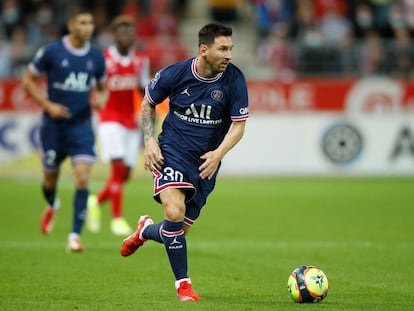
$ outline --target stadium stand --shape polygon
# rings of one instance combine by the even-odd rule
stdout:
[[[168,0],[127,0],[119,1],[97,0],[88,1],[84,0],[73,1],[69,0],[3,0],[0,5],[0,78],[19,77],[36,49],[47,41],[57,37],[64,31],[64,14],[74,5],[88,5],[95,16],[96,27],[95,42],[103,47],[109,45],[111,41],[108,25],[114,16],[124,13],[134,16],[138,22],[137,35],[139,45],[143,48],[148,47],[156,51],[161,44],[168,48],[160,49],[163,62],[154,62],[153,72],[167,63],[196,54],[197,47],[193,46],[194,32],[207,22],[215,19],[229,24],[234,27],[234,61],[245,71],[248,78],[279,79],[307,76],[350,77],[383,74],[399,77],[411,77],[413,73],[414,56],[412,39],[414,32],[414,2],[409,0],[268,0],[204,0],[200,1]]]

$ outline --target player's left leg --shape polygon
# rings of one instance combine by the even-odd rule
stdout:
[[[87,210],[86,225],[90,232],[97,233],[101,230],[101,205],[110,199],[111,194],[110,190],[112,185],[113,173],[114,169],[111,162],[111,172],[109,175],[104,187],[96,194],[90,194],[87,203]],[[119,144],[120,137],[117,136],[116,126],[116,122],[103,122],[99,123],[97,132],[98,134],[100,146],[100,157],[104,163],[109,163],[112,157],[112,153]]]
[[[139,148],[140,134],[136,129],[128,129],[119,124],[114,127],[114,130],[117,130],[120,142],[117,151],[113,151],[111,164],[112,168],[110,194],[112,213],[111,230],[113,234],[123,236],[131,234],[132,230],[123,216],[123,202],[124,186],[129,179],[132,167],[134,167],[137,161]]]
[[[87,163],[73,163],[73,169],[75,177],[75,189],[73,219],[72,227],[72,231],[68,238],[68,250],[76,252],[85,250],[80,241],[80,237],[85,220],[86,214],[87,201],[89,192],[88,188],[90,172],[91,172],[91,165]]]
[[[123,207],[123,191],[124,185],[129,178],[131,167],[136,161],[138,150],[138,143],[139,137],[136,130],[131,130],[127,129],[122,125],[116,122],[104,122],[99,126],[98,130],[101,146],[101,156],[105,163],[110,161],[111,171],[105,186],[98,194],[95,198],[91,196],[88,206],[88,227],[92,231],[99,231],[93,229],[100,227],[100,217],[92,217],[101,213],[99,208],[106,200],[110,200],[111,204],[112,217],[111,224],[111,230],[113,234],[123,236],[130,234],[132,230],[123,216],[122,205]]]
[[[94,149],[94,133],[90,122],[83,122],[69,128],[67,133],[68,149],[70,153],[75,182],[75,193],[73,203],[74,208],[73,213],[72,231],[69,235],[68,240],[68,245],[67,250],[74,252],[79,252],[85,250],[80,241],[80,237],[86,216],[87,201],[89,193],[89,180],[92,166],[96,161],[96,157]]]
[[[111,230],[114,235],[123,236],[131,234],[132,230],[123,216],[122,205],[123,207],[123,192],[125,181],[128,180],[129,174],[129,168],[125,164],[123,160],[114,160],[111,164],[112,168],[112,172],[110,182],[110,196],[112,211]]]
[[[176,280],[175,285],[177,292],[178,299],[181,301],[196,301],[202,299],[192,288],[190,279],[188,275],[188,265],[187,246],[184,228],[184,220],[186,207],[185,205],[186,193],[180,189],[170,188],[160,192],[160,199],[164,209],[164,220],[161,232],[161,234],[168,257]]]
[[[129,234],[133,231],[125,219],[124,220],[122,211],[123,195],[123,189],[125,181],[128,180],[130,169],[124,163],[122,159],[117,159],[112,161],[111,162],[111,173],[104,188],[97,194],[99,195],[90,194],[88,198],[87,209],[87,226],[90,231],[96,233],[100,231],[101,225],[101,206],[105,201],[109,199],[111,203],[112,218],[111,223],[111,230],[114,235],[124,236]]]

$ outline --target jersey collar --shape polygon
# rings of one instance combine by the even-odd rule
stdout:
[[[72,46],[69,39],[69,35],[65,35],[62,39],[63,44],[66,49],[71,53],[77,56],[82,56],[86,55],[89,51],[91,46],[89,41],[86,42],[84,47],[82,48],[76,48]]]
[[[198,80],[202,82],[211,83],[219,80],[223,74],[223,72],[221,72],[214,77],[210,78],[206,78],[202,77],[197,73],[196,66],[197,62],[199,58],[197,57],[193,59],[191,66],[192,73],[194,77]]]

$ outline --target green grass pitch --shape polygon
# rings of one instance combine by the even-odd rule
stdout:
[[[414,310],[414,292],[411,282],[414,278],[414,178],[317,178],[219,179],[206,207],[187,238],[189,250],[189,271],[195,290],[203,297],[200,302],[181,303],[176,300],[173,277],[163,246],[150,241],[132,257],[123,258],[118,254],[122,239],[109,233],[109,208],[103,207],[103,231],[98,234],[89,233],[85,228],[82,239],[87,250],[82,254],[67,254],[64,249],[71,222],[73,188],[71,175],[63,176],[59,189],[59,196],[62,202],[54,232],[49,236],[42,236],[39,229],[39,218],[44,205],[40,192],[40,178],[0,178],[0,310],[185,310],[376,310]],[[310,305],[295,304],[287,293],[287,279],[292,269],[305,264],[312,264],[324,269],[331,284],[327,299],[320,304]],[[139,215],[149,213],[157,222],[162,216],[162,208],[151,199],[152,183],[149,178],[135,179],[125,187],[125,216],[132,225]],[[90,189],[95,191],[103,185],[103,179],[94,178]]]

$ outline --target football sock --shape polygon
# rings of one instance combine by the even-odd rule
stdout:
[[[161,243],[163,243],[163,240],[161,234],[161,230],[164,222],[162,220],[162,222],[155,224],[150,225],[146,227],[145,228],[142,232],[141,234],[143,238],[147,240],[147,239],[155,241]]]
[[[89,193],[88,189],[76,189],[74,200],[74,208],[73,221],[72,232],[74,232],[80,235],[85,220],[87,200]]]
[[[122,192],[123,184],[120,182],[116,180],[112,180],[110,183],[110,198],[113,218],[121,217],[122,215],[121,209],[122,203]]]
[[[111,200],[112,214],[114,218],[122,216],[122,209],[123,189],[123,185],[128,175],[128,168],[123,161],[115,161],[111,163],[111,175],[104,189],[99,193],[98,198],[98,205],[109,199]]]
[[[56,188],[50,189],[46,189],[44,185],[42,185],[42,189],[43,195],[49,205],[53,208],[54,206],[56,192]]]
[[[111,179],[109,179],[106,184],[105,186],[98,195],[97,197],[97,201],[100,206],[103,202],[104,202],[109,198],[110,194],[109,187],[110,189],[110,183]]]
[[[113,161],[112,164],[112,175],[110,183],[111,183],[110,188],[109,186],[110,192],[110,197],[112,208],[112,216],[115,218],[122,216],[122,208],[123,188],[125,177],[128,170],[123,161]]]
[[[161,231],[162,237],[169,259],[171,267],[177,281],[184,278],[188,278],[187,269],[188,271],[186,240],[184,232],[183,227],[184,222],[172,222],[164,219],[163,227]]]

